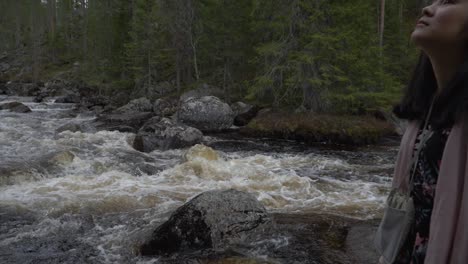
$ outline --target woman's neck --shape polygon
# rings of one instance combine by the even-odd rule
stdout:
[[[462,63],[464,62],[465,54],[462,54],[455,49],[451,50],[451,51],[447,50],[440,54],[434,54],[428,55],[430,59],[433,69],[434,73],[437,83],[437,91],[436,96],[438,96],[447,85],[454,76]]]

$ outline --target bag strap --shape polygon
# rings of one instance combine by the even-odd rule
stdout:
[[[422,134],[422,138],[417,147],[416,153],[414,157],[413,158],[413,167],[412,174],[410,175],[408,192],[407,192],[406,196],[409,197],[411,192],[413,189],[414,181],[414,177],[418,161],[419,161],[419,156],[422,149],[422,148],[429,138],[430,133],[428,129],[427,130],[428,122],[429,121],[431,114],[436,97],[435,95],[430,106],[423,128]]]

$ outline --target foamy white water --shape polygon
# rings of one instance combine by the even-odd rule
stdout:
[[[54,129],[68,122],[86,122],[94,117],[74,117],[71,105],[50,103],[38,104],[28,102],[34,113],[19,114],[0,111],[0,220],[5,222],[8,230],[0,233],[0,260],[20,262],[33,256],[55,254],[57,250],[53,241],[66,241],[71,246],[70,250],[60,251],[66,261],[78,263],[88,260],[98,263],[118,263],[157,262],[157,259],[142,259],[134,254],[139,243],[176,208],[200,193],[208,190],[232,188],[253,193],[270,211],[291,212],[323,212],[343,215],[363,219],[373,218],[380,213],[389,183],[396,148],[368,149],[355,151],[319,150],[273,152],[253,149],[244,149],[236,151],[197,146],[190,149],[141,153],[131,147],[135,135],[130,133],[110,132],[84,133],[67,131],[57,134]],[[222,139],[206,138],[207,144]],[[52,246],[37,248],[40,243],[48,243]],[[285,242],[280,239],[279,246],[284,246]],[[30,255],[25,248],[33,248]]]

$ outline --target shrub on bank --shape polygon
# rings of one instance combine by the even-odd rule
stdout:
[[[289,139],[296,139],[308,142],[324,142],[340,144],[347,144],[356,145],[377,143],[382,136],[395,134],[394,130],[391,124],[369,116],[343,116],[323,114],[273,112],[260,115],[251,121],[245,128],[240,131],[245,135],[257,137],[269,137]]]

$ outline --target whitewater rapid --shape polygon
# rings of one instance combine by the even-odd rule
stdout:
[[[70,263],[157,263],[157,259],[143,259],[135,255],[136,248],[155,227],[166,219],[171,212],[191,198],[205,191],[231,188],[252,193],[271,212],[322,212],[362,219],[372,219],[381,213],[384,199],[389,187],[394,160],[397,150],[396,146],[378,146],[347,150],[306,147],[297,142],[244,139],[228,140],[221,137],[205,137],[203,145],[187,149],[142,153],[131,148],[135,134],[104,131],[95,133],[69,132],[55,133],[57,128],[69,122],[83,122],[93,120],[94,116],[90,114],[78,114],[71,104],[33,103],[27,98],[14,98],[0,97],[0,102],[20,99],[34,111],[23,114],[0,111],[0,225],[0,263],[21,263],[25,260],[53,255],[55,259]],[[70,246],[63,249],[63,244]]]

